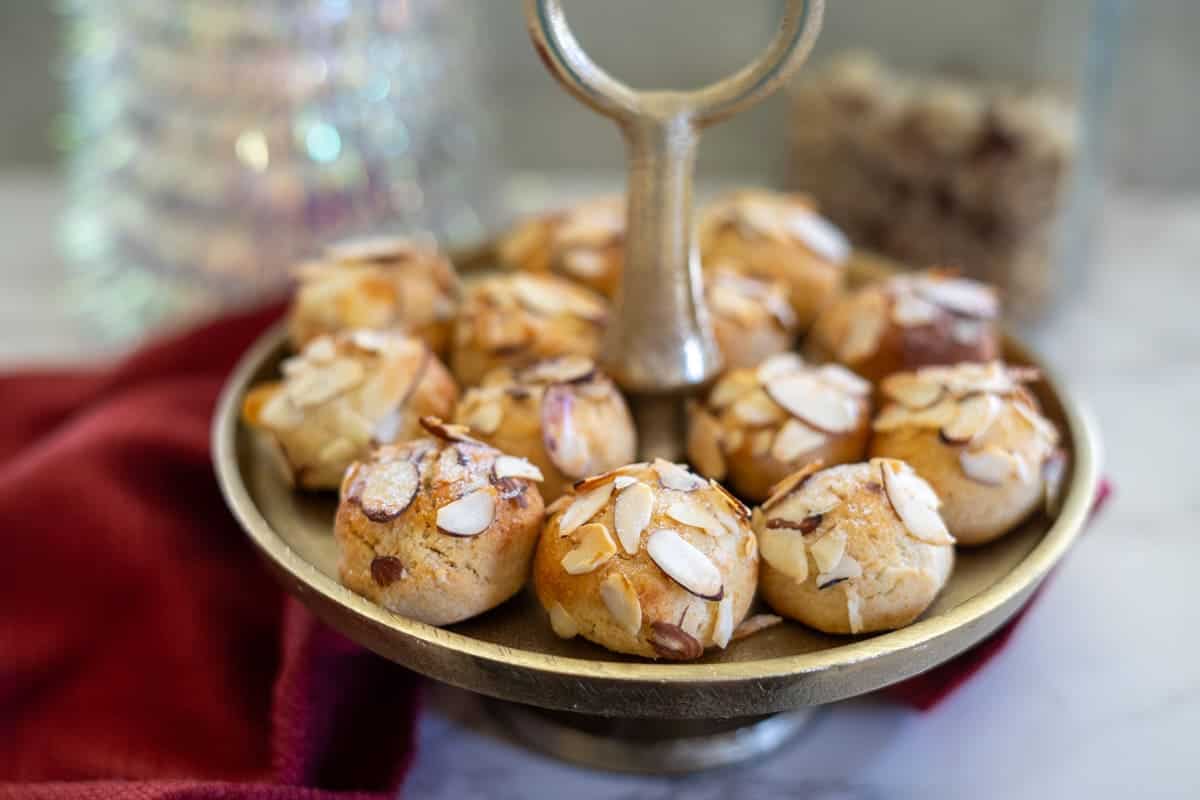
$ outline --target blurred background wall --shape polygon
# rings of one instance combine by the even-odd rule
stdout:
[[[1021,77],[1028,64],[1061,64],[1068,71],[1077,59],[1079,36],[1093,18],[1094,0],[1010,0],[1004,3],[955,0],[925,0],[916,20],[909,4],[876,0],[832,0],[817,58],[858,43],[880,46],[905,67],[943,66],[959,47],[963,57],[1003,75]],[[1200,158],[1195,157],[1194,131],[1200,128],[1200,103],[1196,102],[1196,78],[1200,76],[1200,3],[1195,0],[1153,0],[1135,5],[1129,0],[1110,0],[1129,7],[1115,56],[1118,69],[1107,145],[1109,173],[1120,181],[1174,188],[1200,187]],[[768,39],[777,9],[776,0],[657,0],[652,4],[641,0],[567,0],[568,14],[585,46],[614,73],[636,85],[695,86],[738,67]],[[609,168],[620,164],[621,146],[612,127],[577,105],[552,84],[527,44],[518,0],[476,0],[478,29],[490,68],[488,73],[502,161],[516,169]],[[55,120],[60,103],[58,88],[60,20],[54,2],[2,1],[0,14],[0,168],[53,166],[57,160]],[[701,168],[710,172],[769,177],[784,162],[784,101],[779,98],[711,132],[705,139]],[[1044,21],[1036,35],[1031,34],[1029,20],[1039,13]]]

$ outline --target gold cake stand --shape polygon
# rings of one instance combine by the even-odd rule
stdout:
[[[324,622],[362,645],[423,675],[503,701],[494,707],[512,733],[531,745],[577,763],[627,771],[678,772],[718,766],[752,758],[778,745],[798,729],[812,708],[882,688],[939,665],[984,639],[1017,611],[1066,552],[1085,524],[1098,481],[1097,441],[1089,418],[1039,359],[1011,336],[1004,341],[1008,361],[1040,367],[1046,378],[1034,388],[1050,418],[1060,426],[1070,458],[1062,504],[1053,515],[1039,514],[1006,537],[985,547],[960,550],[949,584],[919,621],[899,631],[870,636],[829,636],[786,622],[689,663],[653,663],[613,654],[578,638],[566,642],[555,636],[531,590],[474,619],[441,630],[391,613],[340,585],[332,527],[336,496],[292,491],[281,478],[275,463],[240,419],[241,400],[252,383],[276,377],[279,362],[288,354],[283,329],[277,327],[247,352],[224,390],[214,421],[213,440],[216,473],[229,506],[280,581]],[[631,145],[626,283],[616,300],[604,363],[630,393],[640,417],[678,422],[678,397],[706,382],[720,367],[703,302],[691,234],[691,173],[698,130],[766,96],[802,60],[815,35],[823,4],[817,0],[788,0],[779,34],[760,60],[726,81],[696,92],[634,92],[605,75],[586,58],[566,27],[557,0],[526,0],[534,41],[547,64],[578,97],[618,120]],[[859,256],[851,266],[852,282],[878,275],[879,268]],[[641,426],[651,448],[670,448],[678,442],[653,440]]]

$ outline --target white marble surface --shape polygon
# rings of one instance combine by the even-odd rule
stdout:
[[[1073,552],[1005,651],[964,688],[932,712],[916,713],[869,698],[828,707],[798,740],[756,765],[674,781],[579,771],[527,752],[500,737],[469,697],[452,690],[435,691],[420,730],[420,750],[405,796],[452,800],[537,797],[602,798],[744,797],[847,798],[1198,798],[1200,788],[1200,585],[1200,474],[1187,458],[1200,451],[1197,415],[1200,399],[1200,197],[1120,196],[1107,201],[1094,263],[1085,292],[1032,338],[1098,415],[1117,495]],[[54,185],[38,177],[0,175],[0,363],[77,358],[95,351],[58,302],[63,272],[52,245],[53,216],[62,196]]]

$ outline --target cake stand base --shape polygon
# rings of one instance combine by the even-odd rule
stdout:
[[[671,720],[603,717],[576,713],[545,710],[505,701],[489,700],[487,706],[500,723],[522,744],[565,761],[594,769],[645,774],[677,774],[728,766],[765,755],[788,741],[813,718],[814,708],[770,715],[719,720]]]

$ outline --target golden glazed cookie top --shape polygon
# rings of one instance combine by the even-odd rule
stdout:
[[[552,271],[608,294],[614,291],[619,274],[625,230],[625,205],[623,197],[606,196],[583,202],[568,208],[532,217],[517,224],[499,243],[498,254],[503,263],[517,268],[538,272]]]
[[[1032,368],[1007,366],[999,361],[983,364],[961,364],[950,367],[928,367],[913,372],[897,373],[883,380],[879,386],[888,403],[873,422],[875,432],[884,433],[905,429],[935,429],[944,445],[960,446],[959,463],[964,475],[971,480],[988,485],[1000,485],[1008,481],[1030,483],[1041,479],[1042,466],[1055,455],[1060,436],[1056,427],[1041,414],[1036,401],[1024,385],[1038,379],[1038,372]]]
[[[850,256],[851,246],[844,234],[834,225],[816,212],[810,199],[802,195],[777,193],[759,190],[740,190],[723,197],[706,209],[700,223],[700,240],[702,244],[711,241],[721,230],[734,229],[746,240],[765,240],[780,244],[802,247],[821,260],[834,265],[844,264]]]
[[[290,333],[294,344],[302,345],[317,335],[355,328],[383,329],[398,325],[424,337],[426,326],[449,322],[455,314],[459,291],[457,275],[449,260],[433,246],[402,238],[371,238],[348,241],[330,246],[319,260],[308,262],[296,268],[295,275],[298,284],[289,320]]]
[[[632,419],[623,397],[609,378],[599,371],[594,361],[582,356],[568,355],[539,361],[522,368],[501,367],[487,374],[480,386],[472,389],[462,398],[456,417],[484,436],[496,434],[514,414],[536,412],[537,434],[552,465],[573,481],[607,470],[632,458],[636,450],[636,434]]]
[[[850,364],[868,359],[875,354],[889,324],[908,331],[943,322],[948,323],[948,336],[953,343],[964,348],[974,347],[990,332],[989,324],[999,315],[999,301],[993,287],[941,270],[930,270],[909,275],[899,275],[862,289],[831,310],[830,330],[826,332],[838,360]],[[921,342],[915,341],[908,349],[918,349]]]
[[[428,501],[417,508],[417,513],[432,514],[438,532],[449,536],[472,537],[485,534],[496,520],[499,503],[514,502],[523,507],[523,495],[529,485],[542,479],[540,471],[525,459],[509,456],[471,437],[466,427],[446,424],[433,417],[424,417],[420,423],[431,436],[396,445],[377,448],[367,460],[354,463],[347,471],[341,486],[342,501],[357,506],[367,518],[376,523],[392,522],[407,512],[419,495]]]
[[[731,370],[715,384],[702,405],[707,414],[698,414],[690,452],[704,474],[716,477],[726,474],[723,451],[735,452],[748,437],[765,437],[766,451],[780,461],[789,461],[825,444],[830,438],[856,430],[869,412],[870,383],[837,364],[812,366],[792,352],[769,357],[756,368]]]
[[[783,334],[795,334],[798,325],[796,315],[790,304],[787,285],[781,281],[772,281],[746,275],[719,265],[705,275],[705,291],[710,311],[717,320],[726,320],[740,328],[750,331],[769,325],[777,326]]]
[[[860,602],[881,593],[905,571],[918,570],[941,575],[934,549],[951,546],[954,542],[938,512],[941,502],[930,486],[902,461],[878,458],[866,463],[849,464],[822,470],[814,463],[781,481],[770,498],[755,510],[754,528],[758,534],[762,558],[769,566],[801,583],[813,577],[818,591],[844,582],[852,633],[862,628]],[[810,577],[810,559],[818,574]]]
[[[458,319],[456,339],[456,347],[477,347],[490,354],[510,355],[527,351],[532,352],[545,345],[543,337],[569,337],[585,333],[594,337],[607,320],[607,306],[601,297],[557,276],[515,273],[483,277],[469,284]]]

